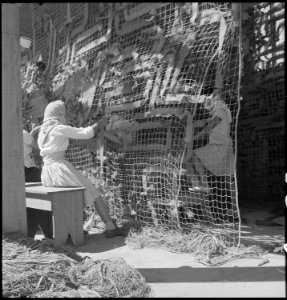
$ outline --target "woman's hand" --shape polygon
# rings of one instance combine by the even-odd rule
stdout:
[[[94,131],[95,129],[99,129],[99,130],[103,128],[107,125],[108,121],[108,118],[106,117],[101,118],[98,122],[97,122],[90,126],[93,127]]]
[[[110,120],[106,117],[101,118],[97,123],[96,123],[90,126],[94,129],[94,134],[95,132],[94,136],[96,136],[101,130],[105,128],[109,121]]]

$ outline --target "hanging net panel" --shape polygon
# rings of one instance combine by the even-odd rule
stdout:
[[[30,19],[34,19],[34,53],[29,55],[36,61],[41,56],[46,63],[43,80],[47,85],[35,87],[29,94],[30,98],[42,89],[48,102],[58,99],[66,100],[68,112],[68,123],[74,126],[87,126],[107,115],[110,121],[105,132],[101,132],[95,142],[87,147],[73,140],[65,156],[100,189],[108,204],[111,214],[118,220],[131,218],[141,222],[148,228],[180,233],[183,237],[195,231],[214,236],[225,247],[237,248],[240,238],[240,219],[237,199],[236,176],[236,132],[239,107],[240,57],[240,26],[238,5],[220,2],[186,3],[72,3],[44,4],[40,7],[33,5]]]

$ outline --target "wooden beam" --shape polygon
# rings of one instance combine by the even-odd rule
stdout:
[[[3,3],[2,6],[2,95],[2,187],[2,229],[4,233],[15,232],[27,233],[25,194],[24,163],[23,146],[22,121],[22,107],[20,75],[20,44],[18,7],[17,4]]]

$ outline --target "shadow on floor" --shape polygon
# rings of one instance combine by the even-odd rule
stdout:
[[[252,245],[258,245],[265,249],[270,250],[279,245],[284,244],[285,237],[285,227],[278,224],[278,226],[262,226],[256,225],[256,220],[264,219],[268,216],[268,212],[263,210],[244,208],[240,208],[242,222],[241,227],[241,243],[247,246]]]
[[[249,267],[227,268],[220,266],[221,267],[203,268],[193,268],[186,266],[176,268],[143,268],[138,269],[141,273],[146,279],[150,283],[155,283],[168,282],[172,283],[179,282],[183,283],[186,282],[219,282],[217,281],[226,282],[246,282],[275,281],[285,281],[285,267]]]
[[[99,253],[108,251],[125,246],[125,242],[124,237],[120,236],[115,237],[111,238],[106,238],[104,234],[93,233],[84,237],[84,245],[80,247],[77,247],[76,250],[78,252],[82,252]]]
[[[241,225],[241,243],[246,246],[257,245],[271,252],[276,246],[284,244],[285,237],[284,226],[259,226],[255,224],[256,219],[264,218],[265,212],[256,210],[244,209],[242,211],[242,216],[248,222]],[[84,237],[84,245],[80,247],[76,247],[77,252],[82,252],[99,253],[108,251],[125,246],[126,246],[124,237],[120,236],[112,238],[106,238],[104,234],[92,233]]]

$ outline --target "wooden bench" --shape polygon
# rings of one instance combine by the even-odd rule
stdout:
[[[27,216],[28,236],[34,237],[35,234],[39,225],[46,237],[53,237],[56,242],[63,244],[66,242],[69,233],[75,246],[79,246],[83,244],[84,240],[83,229],[83,211],[84,187],[45,187],[40,183],[26,183],[25,190],[26,188],[26,202]]]

